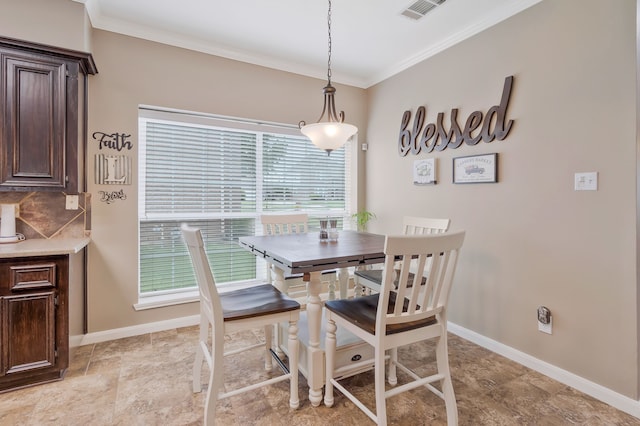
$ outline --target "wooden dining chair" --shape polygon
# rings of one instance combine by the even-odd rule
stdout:
[[[403,235],[414,235],[437,234],[445,232],[449,229],[451,219],[430,218],[407,216],[403,217]],[[354,271],[356,294],[363,294],[365,287],[369,291],[379,291],[382,280],[382,269],[366,269]],[[413,273],[409,275],[410,285],[413,285]],[[422,283],[424,286],[424,279]]]
[[[300,313],[300,304],[290,298],[268,283],[244,289],[218,293],[205,249],[200,229],[183,224],[181,230],[191,258],[198,285],[200,296],[200,324],[199,337],[193,369],[193,391],[197,393],[202,390],[201,375],[202,364],[206,359],[210,374],[205,406],[204,423],[207,426],[215,424],[215,401],[285,380],[290,380],[290,396],[289,403],[291,408],[299,408],[298,389],[298,352],[297,323]],[[288,370],[282,361],[278,360],[285,373],[269,379],[226,392],[222,392],[224,375],[224,357],[259,347],[265,346],[265,368],[269,371],[272,367],[273,344],[272,333],[274,325],[281,322],[288,322],[288,338],[289,366]],[[253,329],[258,327],[264,327],[265,342],[237,349],[224,353],[225,336],[240,330]],[[208,337],[211,329],[211,349],[208,344]]]
[[[325,405],[331,407],[334,402],[334,387],[339,390],[369,417],[379,425],[387,425],[386,399],[403,392],[423,386],[445,400],[448,425],[457,425],[457,407],[448,362],[447,335],[447,306],[456,266],[465,235],[464,230],[452,233],[405,236],[387,236],[385,242],[385,259],[381,289],[379,293],[358,298],[329,301],[325,303],[327,323],[325,347],[326,364]],[[335,368],[336,356],[336,332],[338,328],[349,331],[374,347],[375,411],[366,406],[341,384],[340,380],[346,376]],[[437,372],[427,377],[420,376],[398,361],[398,348],[428,339],[436,339],[435,351]],[[408,382],[385,391],[385,362],[388,358],[388,383],[394,387],[398,383],[396,369],[400,368],[410,378]],[[425,286],[408,286],[411,268],[417,279],[426,278]],[[397,265],[400,269],[397,279],[394,270]]]

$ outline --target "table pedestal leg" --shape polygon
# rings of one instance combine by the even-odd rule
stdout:
[[[308,281],[305,273],[305,279],[308,283],[309,295],[309,299],[306,307],[308,320],[309,332],[308,364],[307,368],[308,374],[307,378],[309,386],[309,399],[313,407],[319,406],[322,400],[322,388],[324,380],[323,374],[324,366],[324,354],[320,346],[320,335],[322,312],[322,305],[320,297],[321,285],[321,272],[311,272]]]

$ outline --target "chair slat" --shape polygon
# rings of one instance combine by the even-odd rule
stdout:
[[[427,235],[444,233],[448,231],[450,224],[450,219],[432,218],[405,216],[403,219],[403,225],[402,229],[404,235]],[[368,271],[363,271],[356,274],[356,287],[361,290],[365,287],[371,290],[380,291],[381,282],[379,275],[366,273]],[[413,279],[414,284],[422,281]],[[430,270],[427,267],[426,271]]]

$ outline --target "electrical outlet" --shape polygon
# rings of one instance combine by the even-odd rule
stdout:
[[[548,324],[544,324],[540,322],[538,322],[538,330],[544,333],[551,334],[552,334],[552,320],[551,318]]]
[[[68,210],[78,210],[79,208],[79,195],[66,195],[66,201],[65,208]]]

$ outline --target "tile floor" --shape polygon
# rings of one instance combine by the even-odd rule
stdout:
[[[204,393],[192,394],[190,377],[197,338],[197,327],[179,329],[84,346],[75,349],[70,367],[63,381],[0,394],[0,425],[202,425]],[[450,361],[458,405],[459,425],[640,425],[640,420],[555,381],[460,338],[452,335],[449,340]],[[217,403],[218,425],[361,425],[372,424],[366,416],[336,391],[334,407],[311,407],[307,397],[306,381],[300,376],[300,393],[301,407],[295,411],[288,408],[288,382],[283,382]],[[388,405],[389,424],[397,425],[446,425],[444,403],[428,391],[418,389],[389,399]],[[261,351],[257,350],[230,359],[226,385],[253,379],[255,374],[263,375]],[[399,352],[407,363],[426,367],[433,358],[430,344],[422,343],[411,351]],[[366,373],[349,379],[357,391],[372,395],[373,374]],[[255,330],[233,337],[245,340],[258,340],[262,332]]]

